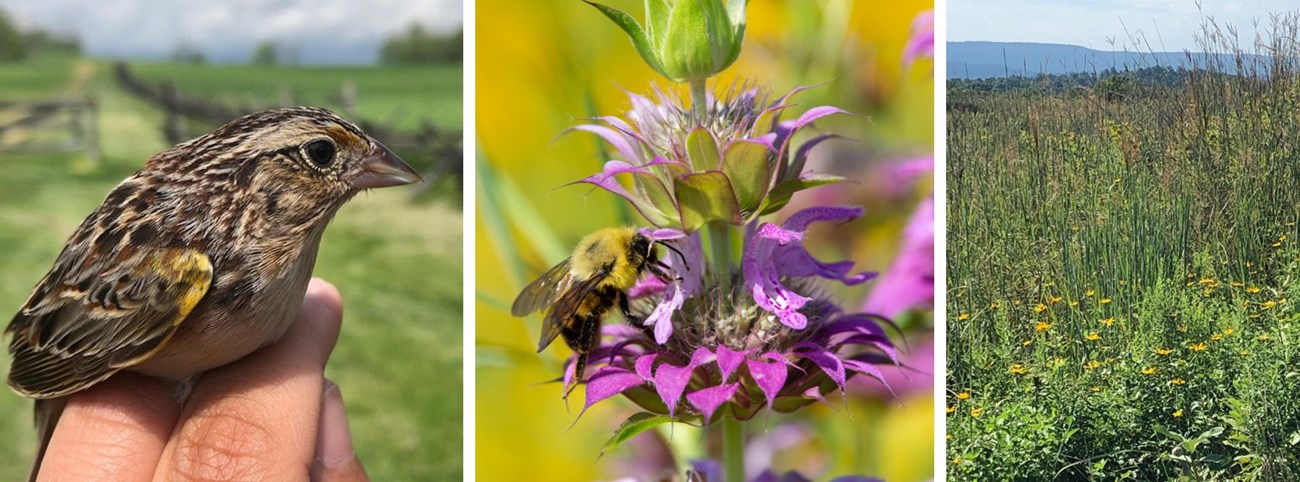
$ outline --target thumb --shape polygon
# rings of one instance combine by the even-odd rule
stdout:
[[[369,478],[354,451],[344,404],[339,387],[327,378],[323,392],[315,456],[311,472],[311,480],[318,482],[368,482]]]

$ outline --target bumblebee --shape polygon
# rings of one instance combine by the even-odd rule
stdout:
[[[521,317],[547,307],[538,347],[538,353],[548,347],[561,334],[567,345],[576,353],[575,380],[582,380],[589,354],[599,342],[602,319],[617,305],[628,323],[639,324],[641,320],[630,312],[627,291],[647,272],[667,281],[666,266],[658,258],[654,245],[659,244],[675,251],[670,245],[651,240],[631,227],[602,229],[586,236],[579,242],[572,255],[552,268],[525,287],[514,301],[511,310],[512,316]]]

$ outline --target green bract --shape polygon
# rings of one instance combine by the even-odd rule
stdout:
[[[744,37],[746,0],[732,0],[724,5],[723,0],[645,0],[646,22],[644,27],[628,14],[612,7],[585,0],[617,24],[629,37],[640,55],[652,69],[674,82],[700,81],[715,75],[732,64],[739,56]]]

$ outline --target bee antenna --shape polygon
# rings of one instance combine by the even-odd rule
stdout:
[[[683,265],[687,271],[691,271],[689,269],[688,263],[685,264],[686,258],[682,252],[674,247],[672,245],[662,241],[656,241],[656,243],[661,245],[673,252],[677,254],[684,261]]]

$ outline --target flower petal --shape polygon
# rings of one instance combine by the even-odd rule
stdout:
[[[686,395],[688,402],[704,415],[706,420],[711,419],[715,411],[734,396],[740,384],[738,383],[734,383],[724,385],[706,388],[690,393]]]
[[[817,365],[826,373],[829,378],[837,384],[842,392],[846,381],[846,372],[844,363],[837,355],[818,345],[807,342],[802,342],[795,345],[794,352]]]
[[[872,364],[866,363],[861,361],[849,359],[843,361],[844,366],[856,372],[865,374],[874,378],[881,382],[889,390],[892,395],[897,396],[887,382],[883,373],[879,368]]]
[[[654,326],[655,342],[661,345],[666,344],[672,333],[673,329],[672,318],[674,313],[682,307],[685,297],[683,291],[675,280],[665,290],[665,295],[663,299],[646,318],[644,322],[645,326]]]
[[[583,131],[595,134],[603,139],[615,148],[626,163],[637,165],[645,164],[647,160],[637,146],[629,142],[629,138],[625,134],[614,129],[598,125],[586,124],[570,127],[564,133],[576,130]]]
[[[729,381],[730,376],[746,359],[750,351],[734,351],[724,345],[719,344],[716,350],[716,362],[721,372],[723,382]]]
[[[752,378],[766,397],[769,408],[785,384],[788,374],[788,370],[785,359],[778,354],[782,361],[773,361],[749,360],[745,362]]]
[[[712,355],[707,348],[701,347],[694,353],[690,362],[684,366],[676,366],[669,363],[660,364],[654,373],[654,384],[656,391],[668,409],[670,415],[674,415],[676,406],[691,378],[696,367],[710,360]]]
[[[779,280],[780,275],[773,259],[773,252],[780,246],[798,242],[802,237],[802,233],[788,230],[771,223],[762,223],[749,242],[742,260],[742,268],[745,282],[757,304],[765,310],[778,316],[782,324],[794,329],[803,329],[807,323],[806,317],[797,311],[811,299],[793,292],[784,287]]]
[[[620,174],[630,174],[650,177],[647,181],[657,182],[646,168],[654,166],[674,163],[663,158],[656,158],[653,162],[640,166],[635,166],[626,162],[614,160],[606,162],[601,172],[580,180],[565,185],[583,183],[590,184],[622,197],[630,202],[647,220],[656,225],[667,225],[672,223],[672,218],[652,205],[647,200],[629,193],[615,177]]]
[[[634,363],[635,372],[646,381],[653,381],[652,369],[653,363],[657,356],[657,353],[651,353],[638,357]]]
[[[588,377],[586,392],[586,400],[583,411],[603,400],[616,395],[628,389],[644,384],[645,380],[637,374],[622,368],[606,365],[597,370]]]

